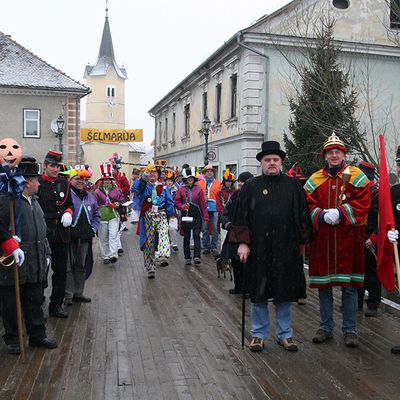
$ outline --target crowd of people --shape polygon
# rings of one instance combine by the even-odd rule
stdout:
[[[234,171],[225,170],[219,182],[214,166],[208,165],[201,169],[185,164],[179,169],[162,164],[151,164],[133,169],[131,183],[121,171],[120,159],[117,154],[100,166],[101,176],[97,182],[91,183],[92,169],[82,164],[63,170],[62,153],[48,151],[42,166],[33,157],[22,157],[16,165],[17,175],[23,178],[21,198],[15,198],[11,207],[8,194],[0,194],[0,243],[4,258],[11,257],[19,264],[22,309],[30,345],[51,349],[57,347],[57,342],[46,335],[44,314],[45,294],[50,269],[52,285],[48,311],[50,317],[68,318],[65,307],[75,302],[90,303],[91,299],[84,294],[85,283],[93,264],[92,240],[98,237],[101,258],[104,264],[115,264],[123,253],[121,238],[129,214],[138,234],[147,279],[155,279],[157,269],[168,266],[171,255],[182,249],[185,267],[202,265],[204,255],[217,263],[224,259],[233,268],[234,286],[228,292],[233,295],[240,294],[251,299],[251,351],[262,352],[270,332],[269,303],[273,304],[276,317],[276,342],[287,351],[298,351],[292,328],[292,303],[306,304],[306,281],[303,268],[305,248],[308,248],[309,279],[310,287],[319,290],[320,322],[312,339],[316,345],[333,339],[333,287],[341,287],[342,334],[345,347],[358,347],[357,313],[363,310],[365,290],[369,290],[365,316],[376,318],[381,298],[381,286],[377,275],[378,213],[378,192],[375,166],[363,161],[357,167],[346,164],[346,145],[333,133],[324,144],[322,150],[325,166],[306,179],[297,166],[284,174],[281,168],[286,155],[275,140],[264,142],[256,158],[260,164],[261,174],[255,177],[249,171],[241,171],[236,178]],[[10,269],[0,267],[0,306],[5,332],[3,338],[10,354],[20,354],[13,277]],[[400,225],[400,184],[392,187],[392,199],[397,229]],[[398,230],[387,232],[387,241],[398,243]],[[397,168],[400,175],[400,149],[396,155]],[[17,230],[10,232],[11,221],[15,219]],[[393,346],[392,353],[400,354],[400,346]]]

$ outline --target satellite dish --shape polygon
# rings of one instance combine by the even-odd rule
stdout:
[[[58,132],[57,119],[53,119],[51,122],[50,127],[52,132],[54,133],[58,133]]]

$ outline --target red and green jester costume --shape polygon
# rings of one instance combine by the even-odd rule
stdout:
[[[339,207],[339,200],[342,184],[342,174],[347,166],[345,162],[335,177],[330,175],[326,167],[316,172],[309,178],[304,186],[314,229],[314,238],[310,245],[309,275],[311,288],[324,288],[332,286],[348,287],[353,286],[363,286],[364,278],[364,246],[365,238],[364,234],[370,205],[370,199],[369,180],[359,168],[350,166],[351,177],[345,188],[342,204]],[[338,208],[341,217],[339,225],[329,225],[323,222],[321,213],[328,208]]]

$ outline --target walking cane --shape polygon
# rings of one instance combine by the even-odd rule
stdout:
[[[245,325],[245,309],[246,291],[247,291],[246,284],[246,272],[247,268],[246,267],[246,263],[243,263],[243,272],[242,297],[242,334],[241,338],[242,350],[244,347]]]
[[[22,319],[21,306],[20,296],[19,277],[19,266],[15,261],[13,267],[15,290],[16,305],[17,315],[17,321],[18,329],[19,345],[21,353],[22,358],[22,362],[25,362],[25,349],[23,337]],[[10,223],[11,227],[11,234],[15,237],[15,220],[13,202],[10,198],[9,200]]]

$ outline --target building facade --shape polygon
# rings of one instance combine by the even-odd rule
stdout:
[[[227,166],[236,171],[249,171],[257,174],[258,165],[255,156],[264,140],[282,140],[284,133],[288,133],[290,114],[288,102],[295,72],[290,60],[301,61],[307,46],[313,45],[310,34],[322,16],[330,15],[336,19],[335,39],[341,48],[342,63],[351,66],[353,81],[359,93],[367,93],[359,96],[360,126],[370,127],[370,116],[365,113],[367,99],[375,98],[374,128],[384,132],[395,144],[400,118],[400,61],[400,48],[391,38],[391,34],[396,33],[400,26],[394,19],[389,1],[381,0],[348,1],[344,0],[295,0],[268,16],[264,16],[251,26],[238,32],[173,89],[153,106],[149,112],[155,118],[155,159],[168,159],[169,164],[181,166],[184,162],[194,165],[203,165],[205,144],[201,124],[206,115],[212,122],[209,138],[209,162],[217,167],[220,177]],[[366,71],[368,71],[368,90],[361,86],[365,84]],[[390,113],[391,123],[387,122]]]
[[[80,151],[79,147],[80,133],[80,100],[89,93],[89,89],[85,86],[74,80],[47,63],[21,45],[11,39],[11,37],[0,32],[0,113],[1,117],[0,132],[0,139],[7,137],[12,137],[20,143],[25,154],[36,157],[41,162],[49,149],[59,150],[59,140],[54,131],[54,121],[61,115],[65,121],[65,125],[62,137],[62,150],[66,161],[72,164],[80,163]]]

